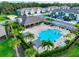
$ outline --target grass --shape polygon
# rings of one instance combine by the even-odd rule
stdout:
[[[65,36],[71,38],[72,34],[68,34]]]
[[[71,48],[67,54],[68,56],[73,57],[79,56],[79,46],[75,46],[77,47],[73,47],[71,51]]]
[[[0,42],[0,57],[11,57],[15,56],[15,53],[13,49],[12,48],[11,46],[10,48],[10,43],[11,45],[10,41],[12,40],[7,40],[3,42]]]
[[[79,40],[77,40],[70,48],[68,51],[67,55],[71,57],[74,57],[79,56],[79,45],[77,45],[75,44],[78,43],[79,44]]]
[[[67,52],[63,55],[61,56],[72,57],[78,57],[79,55],[79,40],[75,40],[77,41],[69,48]],[[78,43],[78,45],[75,44]]]
[[[0,15],[0,21],[2,21],[6,20],[5,16],[7,15]]]
[[[6,16],[10,15],[14,15],[17,16],[16,14],[10,14],[6,15],[2,14],[4,15],[0,15],[0,21],[5,21],[6,19],[7,21]],[[19,17],[20,16],[18,16],[18,17]]]

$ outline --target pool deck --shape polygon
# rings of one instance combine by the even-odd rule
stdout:
[[[42,24],[29,28],[25,29],[26,32],[30,32],[34,34],[35,34],[35,39],[33,39],[33,41],[37,40],[38,36],[38,33],[44,30],[49,29],[53,29],[60,30],[62,35],[57,41],[52,44],[54,44],[54,48],[57,47],[61,46],[65,46],[66,44],[65,43],[66,37],[64,37],[65,35],[70,34],[70,31],[56,26],[45,25],[43,22]],[[41,46],[38,48],[37,49],[34,45],[34,49],[35,48],[39,51],[41,52],[45,50],[46,49],[48,48],[46,46],[44,50]]]

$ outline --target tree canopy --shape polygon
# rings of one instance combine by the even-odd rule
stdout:
[[[0,14],[16,14],[16,10],[21,8],[34,7],[42,7],[55,6],[62,6],[66,5],[72,7],[78,7],[79,5],[78,3],[57,3],[59,2],[51,3],[38,3],[32,2],[28,3],[22,2],[15,3],[9,2],[4,2],[6,1],[0,3]]]

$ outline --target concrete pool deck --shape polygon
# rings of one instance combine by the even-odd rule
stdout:
[[[34,34],[35,34],[35,39],[33,39],[33,41],[37,40],[38,36],[38,33],[44,30],[49,29],[53,29],[60,30],[62,35],[56,42],[53,42],[54,46],[54,48],[57,47],[61,46],[65,46],[66,44],[65,43],[66,37],[64,37],[65,35],[70,34],[70,31],[59,27],[57,26],[53,26],[47,25],[43,23],[42,24],[29,28],[25,29],[26,32],[30,32]],[[41,46],[38,48],[37,49],[34,45],[34,48],[41,52],[45,50],[46,49],[48,48],[43,49]]]

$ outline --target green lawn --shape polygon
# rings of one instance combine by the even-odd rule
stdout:
[[[7,20],[6,17],[7,16],[9,15],[0,15],[0,21],[4,21]],[[13,15],[17,16],[18,15],[12,14]]]
[[[3,42],[0,42],[0,57],[11,57],[15,55],[15,52],[14,51],[10,46],[11,43],[9,42],[12,40],[7,40]]]
[[[70,57],[74,57],[79,56],[79,45],[77,45],[75,44],[78,43],[79,44],[79,40],[78,40],[68,49],[67,53],[66,53],[63,55],[62,56]]]
[[[5,16],[7,15],[0,15],[0,21],[2,21],[6,20]]]
[[[68,56],[74,57],[75,56],[79,56],[79,46],[76,46],[74,47],[70,50],[69,51],[67,54],[68,54]]]

